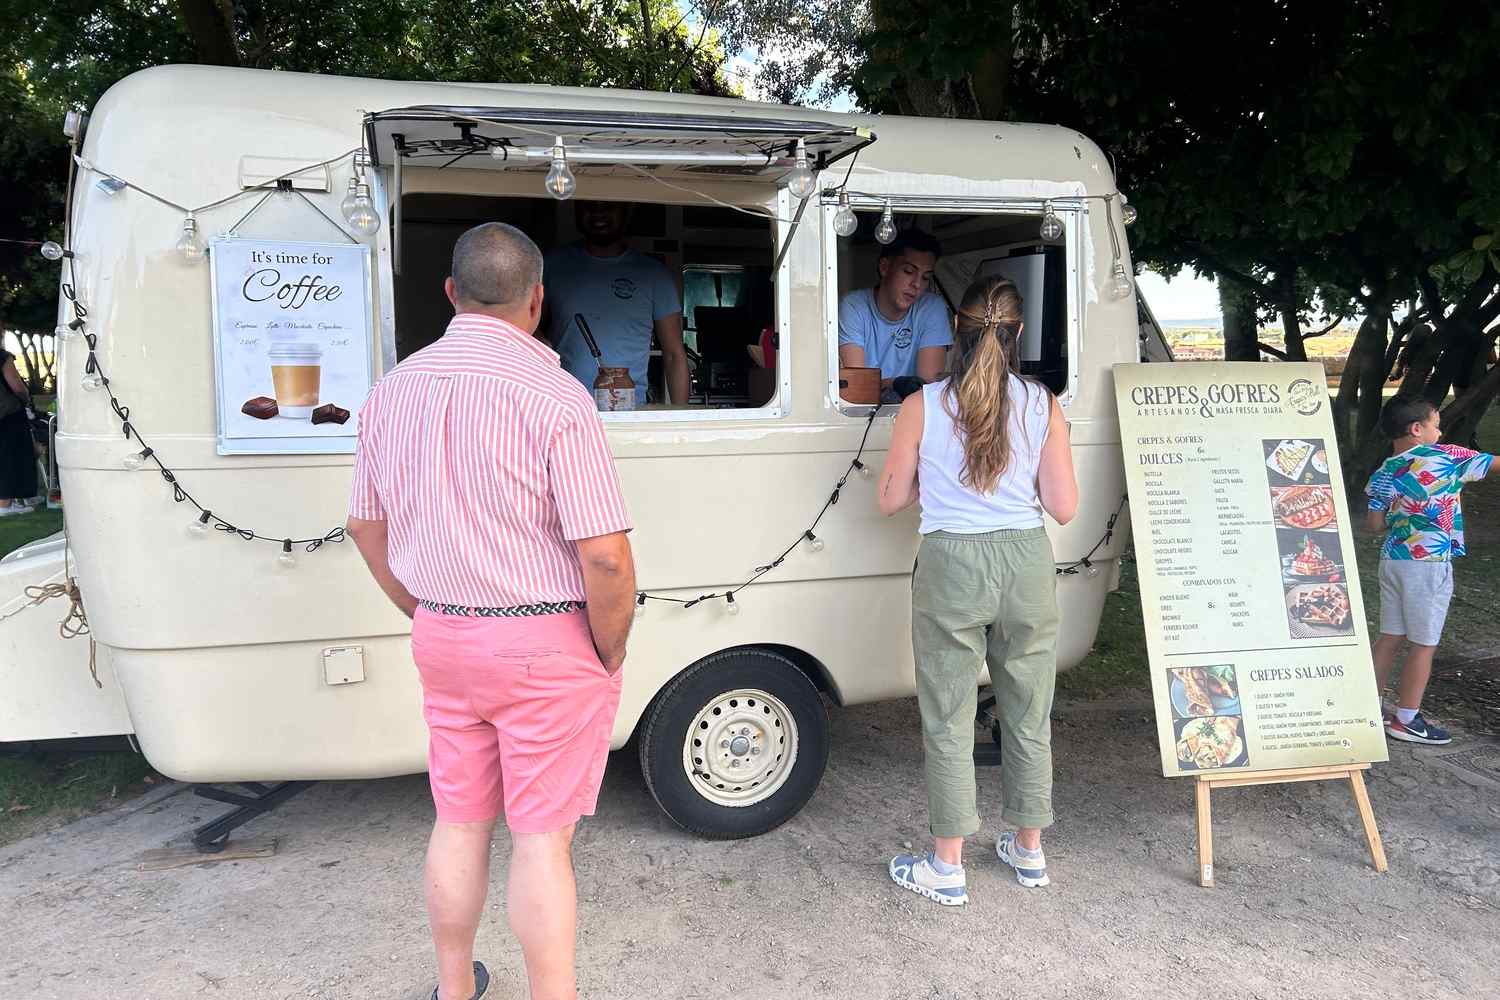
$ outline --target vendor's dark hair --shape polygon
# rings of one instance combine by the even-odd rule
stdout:
[[[1406,435],[1412,424],[1425,422],[1438,409],[1435,404],[1423,397],[1406,395],[1397,395],[1389,400],[1380,411],[1380,427],[1385,436],[1393,440],[1398,439]]]
[[[937,238],[921,229],[913,227],[899,232],[894,240],[882,248],[879,256],[881,260],[897,257],[909,250],[931,254],[938,258],[942,253],[941,244]]]

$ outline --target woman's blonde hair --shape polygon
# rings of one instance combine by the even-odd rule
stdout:
[[[1012,458],[1009,437],[1010,375],[1019,370],[1019,335],[1022,319],[1022,298],[1014,282],[999,275],[976,279],[965,292],[956,316],[955,369],[943,393],[943,404],[963,433],[965,459],[959,482],[981,493],[991,493]]]

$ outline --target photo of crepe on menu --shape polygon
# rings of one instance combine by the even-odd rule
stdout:
[[[1177,760],[1183,770],[1203,770],[1247,766],[1248,753],[1234,668],[1230,664],[1168,669],[1168,691],[1172,709]]]
[[[1302,485],[1326,485],[1330,484],[1328,455],[1322,438],[1302,439],[1264,439],[1263,446],[1269,484],[1272,488]]]

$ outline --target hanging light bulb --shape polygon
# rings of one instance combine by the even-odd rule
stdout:
[[[199,235],[195,218],[192,213],[188,213],[183,222],[181,234],[175,245],[176,251],[189,261],[195,261],[203,257],[204,251],[204,245]]]
[[[646,610],[647,595],[643,592],[637,594],[636,603],[634,611],[634,617],[638,619],[644,617]]]
[[[144,467],[152,452],[151,448],[145,448],[138,452],[131,453],[124,457],[123,462],[124,467],[129,471],[137,471]]]
[[[80,381],[81,387],[87,391],[96,391],[104,386],[104,378],[97,372],[92,372],[84,375]]]
[[[1084,564],[1086,569],[1086,573],[1091,579],[1100,575],[1100,568],[1095,564],[1085,559]]]
[[[731,615],[736,615],[740,614],[740,606],[735,600],[733,592],[727,592],[725,596],[726,600],[726,612]]]
[[[1052,202],[1048,200],[1045,204],[1040,229],[1040,237],[1044,242],[1055,243],[1062,240],[1065,232],[1063,224],[1060,218],[1056,213]]]
[[[850,205],[848,195],[846,191],[841,190],[839,194],[838,209],[834,217],[833,226],[835,233],[840,237],[849,237],[858,229],[858,219]]]
[[[856,471],[858,471],[862,478],[869,479],[873,476],[873,472],[868,464],[859,459],[855,459],[853,464]]]
[[[883,245],[888,245],[895,240],[897,233],[893,218],[892,204],[888,200],[884,207],[883,213],[874,233],[876,240]]]
[[[356,235],[367,237],[377,232],[380,226],[380,217],[374,206],[368,183],[361,181],[357,184],[355,194],[349,209],[345,214],[346,221],[350,228]]]
[[[277,558],[277,562],[279,567],[285,570],[290,570],[295,568],[297,564],[297,560],[292,550],[292,541],[289,539],[284,539],[282,545],[282,549]]]
[[[341,201],[339,207],[341,213],[347,220],[355,208],[355,200],[358,194],[358,185],[359,181],[357,175],[351,174],[348,183],[345,195]]]
[[[799,139],[796,146],[794,165],[788,176],[788,190],[791,195],[799,200],[804,200],[814,193],[816,186],[816,178],[810,167],[804,141]]]
[[[1134,290],[1134,284],[1127,272],[1123,263],[1118,261],[1114,264],[1112,275],[1108,287],[1110,294],[1114,297],[1120,299],[1128,298]]]
[[[1138,214],[1137,208],[1129,203],[1127,196],[1122,192],[1120,193],[1121,215],[1123,224],[1128,227],[1133,225],[1136,221]]]
[[[508,155],[506,147],[502,145],[489,146],[488,153],[491,158],[497,161],[503,161],[507,159]]]
[[[210,531],[211,511],[204,510],[199,517],[188,524],[187,529],[190,536],[196,539],[202,539],[207,537]]]
[[[557,136],[552,151],[552,161],[545,180],[545,186],[549,194],[557,200],[566,200],[572,198],[576,190],[576,180],[569,166],[562,137]]]
[[[809,547],[815,552],[821,552],[825,548],[825,544],[823,540],[817,536],[810,529],[804,532],[804,537],[809,544]]]
[[[40,253],[46,259],[54,262],[63,259],[66,254],[63,247],[55,241],[48,240],[42,243],[40,247]]]

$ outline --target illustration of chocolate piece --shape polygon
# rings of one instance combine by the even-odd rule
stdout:
[[[311,423],[316,424],[328,423],[343,424],[350,418],[350,411],[330,403],[319,406],[313,410],[311,417]]]
[[[241,408],[242,413],[255,418],[264,420],[278,416],[278,406],[275,399],[264,396],[258,396],[247,401]]]

